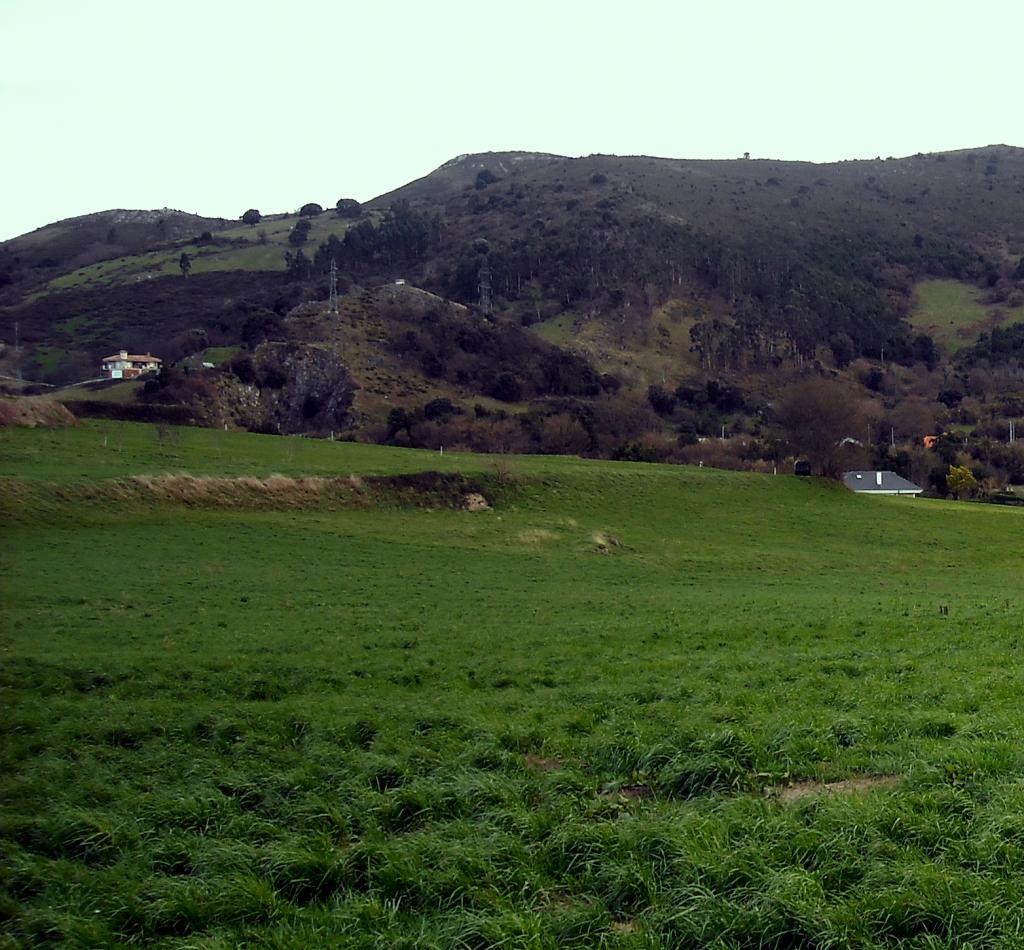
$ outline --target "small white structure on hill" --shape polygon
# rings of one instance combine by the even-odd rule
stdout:
[[[150,354],[138,355],[129,354],[126,350],[121,350],[118,354],[104,358],[102,362],[102,369],[104,376],[110,379],[129,379],[139,376],[144,373],[159,371],[162,363],[161,359]]]
[[[843,479],[844,485],[854,492],[878,495],[905,495],[916,496],[922,493],[923,489],[915,484],[890,471],[851,471],[844,474]]]

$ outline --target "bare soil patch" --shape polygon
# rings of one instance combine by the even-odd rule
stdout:
[[[902,776],[894,775],[884,775],[882,776],[860,776],[833,782],[825,782],[818,780],[809,780],[796,782],[783,786],[773,786],[765,790],[766,797],[785,802],[791,802],[814,796],[848,794],[863,794],[881,788],[893,788],[902,781]]]
[[[0,400],[0,427],[14,426],[56,428],[69,427],[79,425],[76,417],[62,404],[46,397],[15,397]]]
[[[616,537],[606,532],[597,531],[592,534],[593,550],[597,553],[606,555],[615,553],[617,549],[623,548],[622,542]]]

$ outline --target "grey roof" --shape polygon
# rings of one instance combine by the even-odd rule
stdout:
[[[916,494],[922,492],[922,488],[891,471],[851,471],[844,474],[843,481],[847,488],[856,492],[887,494]]]

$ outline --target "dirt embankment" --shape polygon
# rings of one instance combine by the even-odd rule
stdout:
[[[78,420],[64,405],[48,397],[11,397],[0,399],[0,428],[12,426],[56,428],[62,428],[78,425]]]
[[[34,517],[70,507],[88,510],[164,506],[232,510],[262,510],[372,508],[426,508],[464,510],[470,513],[489,510],[501,489],[485,478],[477,479],[454,473],[426,472],[396,476],[290,477],[275,474],[265,477],[198,477],[186,474],[143,475],[98,481],[61,483],[8,480],[0,481],[0,510],[10,517]]]

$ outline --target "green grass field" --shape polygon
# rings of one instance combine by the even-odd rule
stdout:
[[[565,458],[484,458],[204,430],[94,422],[73,430],[0,430],[0,487],[6,512],[2,553],[1,946],[325,947],[1016,947],[1024,929],[1024,712],[1021,707],[1023,515],[994,506],[859,497],[821,481]],[[169,505],[118,492],[126,476],[186,471],[205,476],[392,476],[431,469],[465,472],[495,490],[491,512],[391,503],[370,507],[205,508]]]
[[[993,308],[981,302],[981,292],[976,287],[954,280],[933,279],[920,282],[915,287],[916,305],[908,320],[915,332],[926,332],[950,354],[975,342],[981,332],[990,330],[993,324],[990,314]],[[1010,310],[1008,323],[1016,322],[1023,318],[1019,312]]]

